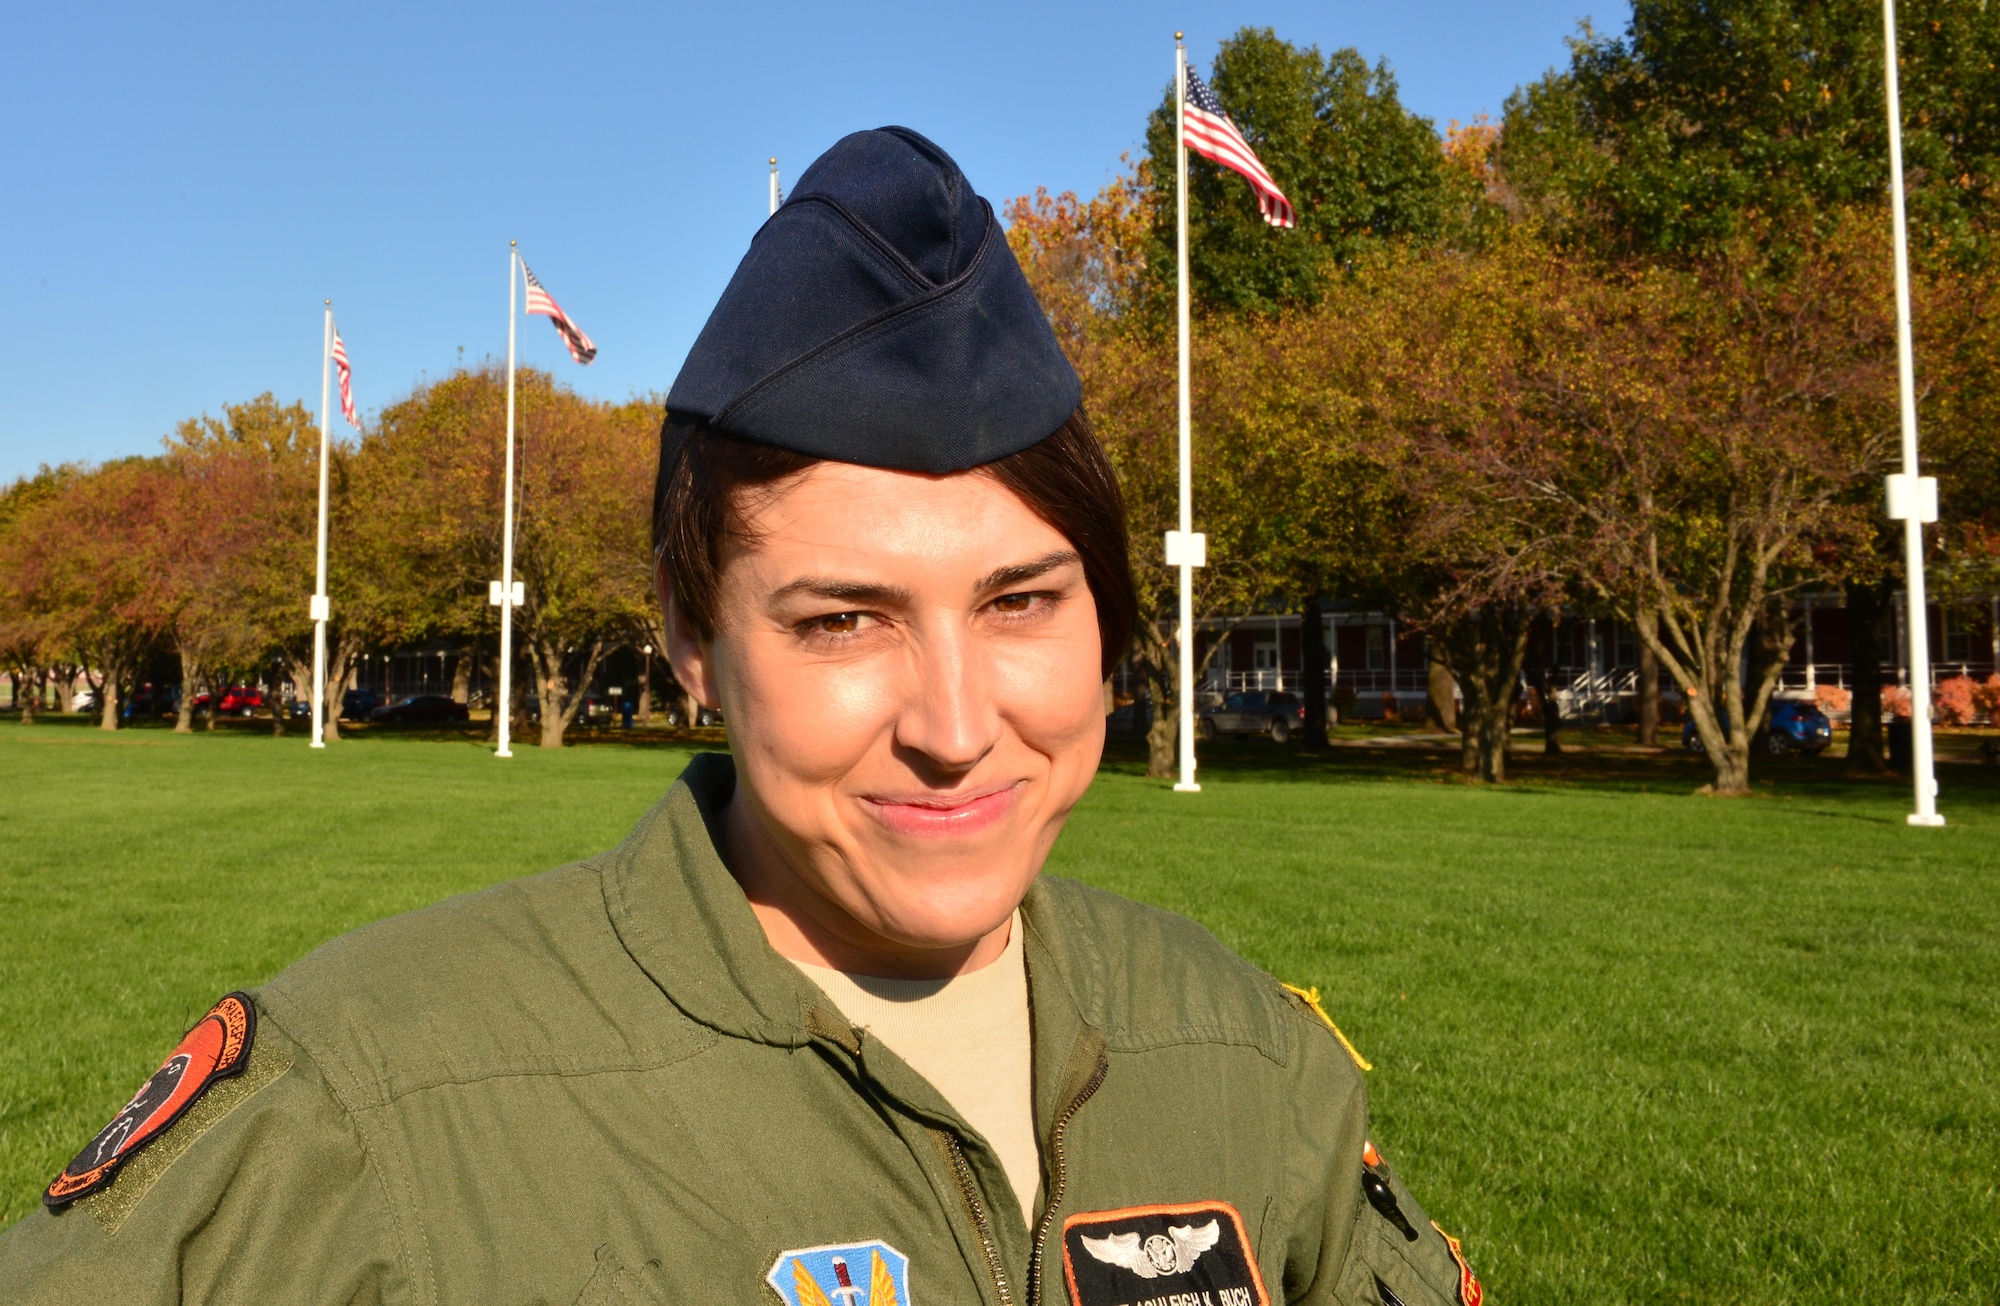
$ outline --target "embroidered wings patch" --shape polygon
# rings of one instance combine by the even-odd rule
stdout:
[[[779,1254],[765,1279],[787,1306],[910,1306],[907,1257],[882,1240],[786,1250]]]
[[[255,1010],[247,995],[233,992],[222,999],[190,1030],[157,1071],[47,1188],[43,1202],[55,1210],[112,1184],[123,1164],[181,1117],[213,1082],[240,1073],[246,1065],[255,1030]]]
[[[1269,1306],[1269,1298],[1249,1246],[1240,1214],[1224,1201],[1178,1205],[1153,1205],[1071,1215],[1063,1224],[1064,1270],[1073,1306],[1145,1306],[1152,1302],[1199,1303],[1203,1306]]]

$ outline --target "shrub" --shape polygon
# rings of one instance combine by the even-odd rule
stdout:
[[[1400,720],[1400,713],[1397,699],[1394,693],[1385,691],[1382,697],[1383,703],[1383,720],[1392,722]]]
[[[1883,688],[1881,692],[1882,711],[1887,716],[1905,719],[1911,717],[1911,697],[1907,688],[1892,686]]]
[[[1986,716],[1989,723],[2000,724],[2000,675],[1990,675],[1985,682],[1974,688],[1972,697],[1974,707]]]
[[[1816,687],[1815,692],[1817,703],[1821,710],[1830,715],[1847,713],[1851,707],[1852,695],[1851,691],[1840,687],[1821,684]]]
[[[1977,711],[1975,701],[1978,685],[1968,676],[1961,674],[1945,679],[1936,685],[1934,695],[1934,716],[1940,724],[1955,726],[1967,726],[1972,724]]]

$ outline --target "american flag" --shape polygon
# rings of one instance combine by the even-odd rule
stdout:
[[[1191,67],[1186,70],[1185,141],[1189,149],[1244,176],[1257,194],[1260,211],[1267,223],[1275,227],[1295,227],[1294,209],[1221,105],[1219,100]]]
[[[361,429],[353,402],[351,384],[351,368],[344,344],[336,328],[334,332],[332,351],[332,360],[337,372],[343,416],[350,426],[357,431]]]
[[[586,365],[592,362],[598,350],[587,335],[571,321],[535,277],[523,260],[522,265],[526,288],[526,313],[548,316],[563,339],[572,357],[577,363]]]

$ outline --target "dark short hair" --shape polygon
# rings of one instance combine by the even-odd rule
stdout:
[[[760,494],[769,499],[788,481],[822,460],[812,456],[715,433],[702,426],[676,430],[672,415],[662,433],[662,451],[679,455],[661,463],[656,479],[653,516],[655,575],[671,590],[688,622],[703,639],[713,638],[719,583],[718,559],[727,536],[742,537]],[[1064,536],[1077,553],[1096,607],[1101,640],[1102,672],[1106,677],[1124,656],[1137,613],[1123,503],[1116,474],[1080,407],[1051,436],[1027,448],[964,473],[988,476],[1016,494],[1035,514]]]

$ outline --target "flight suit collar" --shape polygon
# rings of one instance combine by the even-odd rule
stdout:
[[[818,1037],[851,1044],[853,1032],[815,986],[770,946],[749,902],[718,854],[719,820],[735,788],[734,760],[725,754],[697,754],[677,782],[612,855],[604,876],[605,895],[614,928],[635,962],[689,1017],[724,1034],[782,1046],[800,1046]]]

